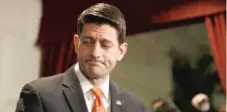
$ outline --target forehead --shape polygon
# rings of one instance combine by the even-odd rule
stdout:
[[[85,24],[84,26],[81,34],[82,38],[85,37],[90,37],[98,39],[102,38],[103,39],[113,40],[117,40],[118,35],[117,34],[117,30],[115,28],[108,24],[103,24],[87,23],[89,24]]]

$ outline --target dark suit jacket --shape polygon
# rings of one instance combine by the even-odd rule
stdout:
[[[30,83],[25,85],[22,90],[18,102],[16,109],[16,112],[88,112],[82,90],[78,79],[77,78],[73,66],[64,73],[55,75],[50,77],[42,78],[41,78]],[[120,89],[113,81],[110,81],[111,106],[111,112],[148,112],[143,103],[137,98],[129,93],[125,91]],[[117,102],[121,101],[121,105],[120,105],[115,102],[119,101]]]

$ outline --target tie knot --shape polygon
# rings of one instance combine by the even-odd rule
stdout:
[[[101,89],[99,88],[94,88],[90,90],[92,91],[91,92],[97,97],[101,97],[102,95],[103,94]]]

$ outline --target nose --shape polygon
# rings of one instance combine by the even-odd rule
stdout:
[[[93,45],[93,47],[91,51],[91,57],[96,59],[100,58],[102,51],[100,44],[97,42]]]

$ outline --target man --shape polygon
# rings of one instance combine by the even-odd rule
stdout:
[[[214,110],[216,110],[213,105],[213,101],[212,94],[213,94],[215,89],[215,85],[219,83],[217,74],[216,69],[214,65],[213,59],[211,55],[206,53],[200,57],[197,63],[196,68],[192,68],[190,64],[189,58],[176,52],[176,50],[175,49],[171,50],[170,55],[172,59],[172,63],[173,85],[173,101],[180,110],[184,112],[199,112],[199,110],[195,109],[192,104],[191,101],[194,96],[198,93],[203,93],[207,95],[209,97],[210,105],[212,112],[217,112]]]
[[[216,111],[211,109],[210,106],[210,104],[209,99],[207,95],[202,93],[199,93],[197,94],[193,97],[191,102],[194,108],[200,111],[201,112],[216,112]]]
[[[45,78],[42,78],[25,85],[21,92],[17,107],[16,112],[147,112],[147,111],[143,103],[139,99],[127,92],[119,88],[113,81],[109,79],[109,75],[117,63],[122,60],[127,50],[127,45],[124,41],[126,33],[126,24],[123,15],[118,8],[114,7],[114,6],[102,3],[98,3],[84,11],[78,18],[77,34],[74,35],[74,40],[75,50],[78,56],[78,63],[70,68],[64,73]]]

